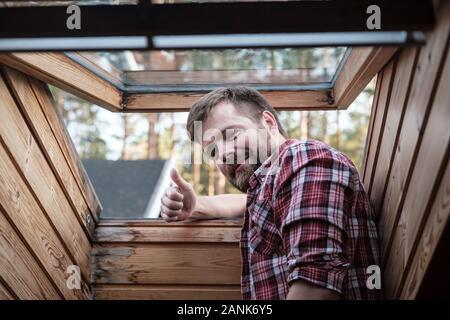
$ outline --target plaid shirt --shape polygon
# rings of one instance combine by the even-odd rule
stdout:
[[[367,267],[371,265],[379,265],[379,248],[375,216],[354,165],[346,156],[325,144],[314,140],[300,141],[290,139],[281,145],[277,157],[272,155],[250,178],[250,187],[247,192],[247,204],[240,242],[242,266],[241,284],[243,299],[286,299],[289,290],[289,286],[293,281],[301,279],[321,287],[340,292],[343,299],[372,299],[381,298],[381,290],[367,288],[366,282],[371,273],[367,274]],[[262,170],[269,168],[271,175]]]

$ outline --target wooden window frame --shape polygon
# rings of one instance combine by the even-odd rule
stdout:
[[[60,53],[24,53],[0,53],[0,62],[73,94],[114,112],[175,112],[188,111],[193,102],[206,93],[208,89],[185,91],[150,92],[145,90],[138,90],[125,86],[119,71],[109,73],[102,69],[91,60],[79,54],[73,53],[68,54]],[[259,90],[277,110],[334,110],[345,109],[351,104],[370,81],[392,57],[399,47],[360,47],[352,48],[337,71],[335,78],[331,83],[331,87],[303,88],[296,90]]]

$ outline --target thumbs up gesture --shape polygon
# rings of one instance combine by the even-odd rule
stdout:
[[[176,169],[172,168],[170,174],[173,184],[167,188],[161,199],[161,216],[168,222],[185,220],[190,218],[195,208],[197,196],[191,184],[182,178]]]

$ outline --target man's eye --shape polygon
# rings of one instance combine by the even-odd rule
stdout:
[[[208,156],[213,159],[215,159],[216,155],[216,153],[217,145],[214,143],[209,145],[208,146],[205,151],[206,151],[207,155]]]

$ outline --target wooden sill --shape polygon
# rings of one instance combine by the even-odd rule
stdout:
[[[242,226],[242,219],[224,220],[197,220],[169,223],[162,220],[146,220],[142,219],[136,220],[101,219],[96,229],[94,238],[97,243],[105,242],[110,243],[114,242],[123,243],[204,243],[238,243],[240,238],[240,233]]]

